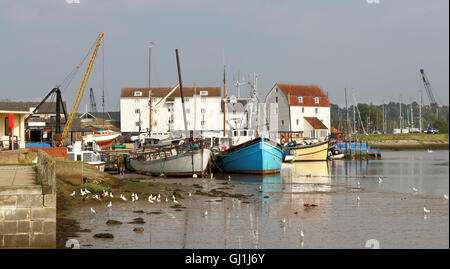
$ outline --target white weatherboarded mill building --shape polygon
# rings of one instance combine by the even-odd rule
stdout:
[[[270,117],[277,117],[278,125],[277,138],[286,140],[306,138],[326,138],[330,133],[330,104],[328,98],[318,86],[293,85],[276,83],[266,96],[265,102],[267,107],[272,103],[277,104],[277,109],[271,114],[267,110],[267,121],[270,121]]]
[[[166,87],[151,88],[151,95],[150,94],[149,88],[122,88],[120,99],[121,125],[121,132],[125,134],[135,134],[148,132],[150,128],[150,111],[149,106],[151,97],[151,105],[153,109],[163,97],[167,95],[172,88]],[[220,119],[221,109],[221,87],[183,87],[183,93],[185,104],[188,130],[201,131],[217,131],[223,129],[222,122]],[[164,135],[170,132],[185,131],[180,91],[178,87],[152,114],[152,120],[151,129],[152,135]]]

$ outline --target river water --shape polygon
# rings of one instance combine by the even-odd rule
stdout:
[[[89,208],[79,208],[67,217],[78,220],[82,229],[91,229],[89,233],[79,233],[78,240],[82,248],[186,248],[190,249],[233,248],[365,248],[369,240],[381,248],[449,248],[449,205],[444,196],[449,194],[449,151],[401,151],[397,152],[383,152],[381,160],[359,161],[336,160],[331,162],[318,162],[284,163],[280,175],[261,177],[241,175],[230,175],[233,188],[225,191],[230,193],[253,194],[249,199],[210,197],[196,195],[179,201],[185,208],[176,210],[170,207],[171,203],[149,204],[144,196],[138,203],[127,202],[114,204],[109,210],[104,204],[94,207],[98,214],[92,214]],[[228,175],[219,175],[213,180],[203,180],[204,190],[215,188],[228,181]],[[115,239],[97,239],[92,235],[105,232],[113,234]],[[105,224],[108,219],[123,221],[123,225],[109,226]],[[137,217],[144,218],[145,224],[127,224]],[[137,214],[136,209],[148,212],[157,211],[161,214]],[[144,227],[144,232],[133,232],[134,227]],[[428,214],[424,214],[424,207],[432,211]],[[305,237],[299,236],[302,230]]]

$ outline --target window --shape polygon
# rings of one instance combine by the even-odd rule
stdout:
[[[189,102],[189,98],[184,98],[185,103],[186,102]]]
[[[11,135],[11,131],[8,127],[8,117],[5,117],[5,123],[4,128],[5,132],[5,136],[9,136]]]
[[[134,96],[142,96],[142,91],[134,91]]]
[[[233,114],[235,115],[236,114],[236,110],[233,110]]]
[[[303,97],[302,96],[298,96],[297,99],[299,103],[303,103]]]
[[[190,109],[188,108],[186,108],[186,113],[189,114],[190,113]]]
[[[206,113],[206,108],[201,108],[201,113],[204,114]]]
[[[314,97],[314,101],[317,105],[319,102],[319,97]]]
[[[140,109],[135,109],[135,114],[140,114]]]
[[[318,108],[315,108],[315,112],[317,115],[318,111]]]
[[[208,95],[208,91],[200,91],[200,94],[201,96]]]
[[[278,97],[275,97],[275,102],[278,103]]]
[[[284,120],[281,120],[281,126],[284,126]]]
[[[172,109],[168,108],[168,112],[171,112],[171,110]]]
[[[206,125],[206,121],[201,121],[201,125],[204,126]]]
[[[278,93],[278,88],[276,88],[276,93]]]
[[[297,119],[296,122],[297,125],[299,125],[299,119]]]
[[[302,113],[306,112],[305,111],[304,107],[302,107]]]
[[[140,126],[140,122],[138,121],[137,121],[134,123],[136,124],[134,125],[139,127]]]
[[[233,135],[236,136],[238,136],[238,131],[233,131]]]
[[[157,121],[155,121],[154,124],[154,126],[157,126]]]

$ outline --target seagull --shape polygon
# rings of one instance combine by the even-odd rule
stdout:
[[[112,206],[112,202],[110,201],[107,206],[109,208],[113,207]]]
[[[90,208],[90,211],[94,214],[96,214],[95,210],[92,208]]]
[[[132,196],[132,202],[135,202],[135,198],[136,197]]]
[[[360,186],[360,182],[358,180],[357,185],[359,189]]]
[[[161,195],[159,194],[158,194],[158,198],[159,200]]]
[[[284,224],[285,222],[286,224],[286,219],[284,217],[281,222]]]
[[[166,196],[165,202],[168,202],[168,198]]]
[[[150,195],[148,198],[148,202],[150,203],[154,203]]]
[[[208,211],[204,211],[203,216],[206,217],[208,215]]]
[[[179,202],[178,201],[174,199],[173,201],[175,204],[179,204]]]
[[[76,193],[76,191],[73,191],[70,195],[72,198]]]
[[[109,195],[112,199],[114,197],[111,191],[109,194]]]
[[[127,201],[127,198],[125,196],[124,197],[122,193],[120,196],[120,197],[122,200]]]
[[[82,190],[84,189],[80,189],[80,194],[83,196],[87,194]]]
[[[175,196],[173,195],[172,194],[172,199],[175,200]]]
[[[156,200],[158,203],[161,202],[161,201],[158,197]]]
[[[93,198],[99,200],[99,198],[97,194],[93,196]]]
[[[193,196],[192,195],[190,191],[189,193],[189,197]]]
[[[135,194],[135,200],[137,201],[139,199],[137,194]]]
[[[415,192],[418,192],[418,189],[413,187],[412,186],[412,190]]]
[[[431,211],[427,209],[424,207],[424,213],[427,214],[431,212]]]
[[[379,182],[380,184],[383,180],[383,178],[381,177],[379,177]]]
[[[228,181],[231,181],[231,176],[228,176]]]
[[[430,153],[434,152],[432,150],[428,149],[426,150]]]
[[[449,199],[449,196],[444,194],[444,199],[447,200]]]
[[[359,202],[360,201],[360,197],[358,195],[357,197],[357,201]]]
[[[89,190],[88,191],[86,187],[84,191],[86,194],[90,194],[91,192]]]
[[[302,230],[300,232],[300,239],[302,242],[304,238],[304,234]]]

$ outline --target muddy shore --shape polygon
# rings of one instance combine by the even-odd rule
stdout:
[[[81,228],[79,223],[76,220],[66,217],[75,209],[83,207],[95,207],[103,204],[106,205],[110,201],[114,204],[123,204],[130,203],[132,193],[138,194],[142,203],[151,194],[155,195],[159,194],[163,197],[172,197],[172,194],[182,205],[184,200],[195,196],[207,202],[212,199],[226,197],[238,199],[245,203],[247,198],[253,196],[236,193],[233,190],[234,185],[228,181],[217,182],[206,178],[165,178],[153,177],[139,174],[129,173],[122,175],[103,173],[98,173],[102,180],[90,194],[81,197],[80,193],[80,186],[75,186],[66,183],[62,181],[58,180],[57,203],[57,248],[65,248],[65,244],[68,239],[79,237],[79,233],[90,232],[90,230]],[[112,192],[114,197],[105,197],[98,200],[92,197],[96,194],[102,195],[102,188]],[[160,210],[168,205],[163,202],[152,204],[153,213]],[[124,202],[119,196],[122,194],[129,199]],[[170,208],[177,210],[181,210],[176,206]],[[73,197],[69,195],[75,191],[76,194]],[[81,186],[90,186],[88,183]]]

